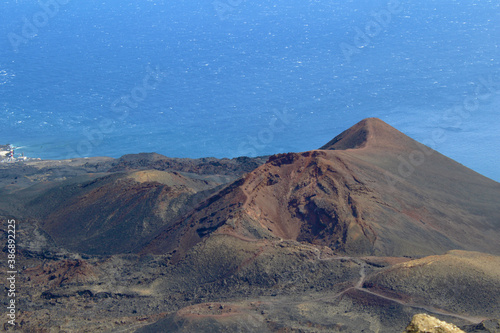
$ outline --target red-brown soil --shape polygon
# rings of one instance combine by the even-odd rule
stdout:
[[[264,164],[206,201],[176,225],[162,232],[144,251],[158,253],[175,250],[182,253],[211,233],[237,234],[249,238],[273,238],[303,241],[326,246],[344,253],[389,256],[419,256],[440,253],[453,249],[475,250],[499,254],[500,248],[497,241],[500,237],[499,184],[420,144],[378,119],[370,118],[359,123],[341,134],[320,150],[301,153],[292,153],[273,156]],[[404,161],[414,161],[406,171]]]

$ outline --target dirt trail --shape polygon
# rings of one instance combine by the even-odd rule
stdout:
[[[360,269],[359,273],[360,277],[356,284],[332,296],[327,296],[315,299],[315,301],[330,300],[340,297],[350,290],[355,289],[365,293],[406,306],[424,310],[430,313],[457,318],[468,321],[475,324],[479,323],[487,318],[474,317],[466,316],[454,313],[423,304],[410,303],[404,302],[399,299],[371,291],[363,287],[366,277],[366,261],[359,257],[345,256],[336,256],[325,258],[321,258],[321,251],[317,248],[313,246],[302,244],[303,247],[308,249],[315,253],[316,259],[320,261],[339,260],[348,260],[360,265]],[[242,240],[253,241],[253,240],[242,239]],[[263,252],[260,250],[259,254]]]
[[[360,265],[360,269],[359,273],[360,277],[354,286],[346,289],[338,294],[334,295],[333,298],[338,298],[350,290],[354,289],[391,301],[395,302],[401,305],[421,309],[434,314],[443,315],[457,318],[468,321],[475,324],[479,323],[487,318],[474,317],[466,316],[454,313],[423,304],[407,303],[395,298],[371,291],[363,287],[366,277],[366,262],[361,258],[346,256],[338,256],[326,258],[321,258],[321,253],[319,249],[310,247],[317,255],[317,260],[327,261],[328,260],[350,260]],[[332,297],[325,297],[318,300],[327,299],[325,298],[331,299]]]
[[[355,288],[361,290],[366,277],[366,263],[363,261],[357,260],[355,261],[361,265],[361,266],[359,274],[360,274],[360,278],[354,287]]]

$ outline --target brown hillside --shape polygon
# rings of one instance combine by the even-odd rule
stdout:
[[[190,178],[175,172],[150,170],[119,174],[114,174],[81,183],[67,182],[47,190],[26,205],[35,217],[40,218],[42,228],[60,245],[71,250],[96,254],[108,254],[130,252],[161,227],[166,225],[212,192],[206,192],[220,184],[210,181]]]
[[[499,254],[500,250],[497,240],[500,236],[500,184],[480,175],[410,138],[378,119],[372,118],[362,121],[338,136],[323,148],[332,149],[272,156],[268,162],[206,201],[174,226],[164,230],[145,250],[159,253],[176,249],[181,253],[211,233],[224,233],[248,239],[277,238],[305,241],[325,245],[345,253],[397,256],[407,255],[418,256],[440,253],[453,249],[475,250]]]

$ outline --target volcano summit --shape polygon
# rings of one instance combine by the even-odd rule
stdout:
[[[500,237],[498,202],[500,185],[492,181],[415,141],[376,118],[371,118],[362,121],[336,137],[320,149],[302,153],[281,154],[269,157],[269,161],[243,177],[189,214],[172,229],[167,230],[156,238],[148,248],[158,254],[173,246],[174,242],[161,240],[178,230],[183,235],[177,237],[181,251],[212,233],[234,235],[250,239],[284,239],[326,246],[339,253],[358,255],[397,256],[418,256],[441,253],[454,249],[474,250],[500,254],[500,248],[497,241]],[[420,159],[410,175],[405,174],[401,164],[407,157],[418,154]]]

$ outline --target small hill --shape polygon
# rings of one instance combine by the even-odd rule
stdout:
[[[457,251],[451,251],[444,255],[431,256],[394,265],[379,272],[367,278],[364,285],[369,290],[403,299],[410,303],[426,304],[437,308],[466,316],[485,316],[489,318],[500,318],[500,257],[477,252]]]
[[[221,184],[214,181],[190,178],[175,172],[152,171],[136,171],[128,173],[117,173],[81,182],[67,181],[43,191],[25,205],[31,215],[38,218],[43,229],[61,246],[73,251],[91,254],[109,254],[130,252],[161,227],[166,225],[210,194],[210,190]]]

